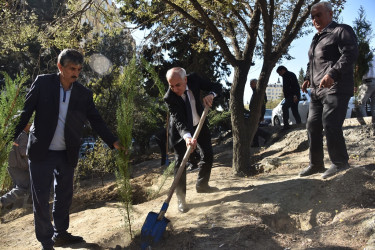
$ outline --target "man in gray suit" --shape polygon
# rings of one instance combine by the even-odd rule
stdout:
[[[28,141],[28,135],[31,124],[27,124],[23,131],[19,135],[14,142],[12,149],[9,154],[8,161],[8,172],[12,180],[14,186],[9,192],[0,197],[0,208],[7,208],[15,205],[18,201],[23,200],[24,202],[28,200],[30,192],[30,182],[28,162],[28,158],[26,152]]]
[[[15,137],[21,132],[35,111],[35,118],[29,136],[28,153],[35,226],[36,238],[41,242],[43,249],[53,249],[53,246],[61,246],[85,241],[79,236],[74,236],[67,232],[69,225],[69,209],[72,202],[73,192],[73,181],[74,169],[78,161],[78,156],[82,131],[85,121],[89,121],[92,127],[111,148],[119,148],[119,143],[117,139],[109,130],[95,107],[92,92],[76,81],[82,68],[83,58],[81,53],[73,49],[65,49],[59,54],[57,65],[59,70],[58,74],[39,75],[33,83],[27,95],[21,115],[20,121],[16,128]],[[52,212],[54,225],[50,222],[49,207],[50,187],[54,180],[54,199]]]

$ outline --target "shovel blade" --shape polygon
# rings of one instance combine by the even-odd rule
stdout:
[[[149,212],[143,225],[141,231],[141,247],[142,249],[146,249],[147,247],[159,242],[165,231],[168,223],[170,222],[170,220],[164,217],[160,220],[156,219],[158,218],[158,213],[153,212]]]

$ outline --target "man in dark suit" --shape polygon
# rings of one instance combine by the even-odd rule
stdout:
[[[112,148],[119,148],[119,143],[114,135],[109,130],[95,107],[92,92],[76,81],[82,68],[83,60],[82,54],[72,49],[65,49],[59,54],[57,66],[59,70],[58,74],[39,75],[33,83],[27,95],[21,115],[20,121],[15,130],[15,137],[21,132],[35,111],[35,118],[29,134],[28,152],[34,215],[36,238],[41,242],[43,249],[53,249],[53,245],[60,246],[68,244],[83,242],[83,238],[79,236],[74,236],[67,232],[69,225],[69,209],[72,202],[74,169],[78,161],[78,156],[82,131],[86,119],[105,142]],[[50,222],[49,207],[50,188],[54,179],[54,199],[52,212],[54,225]]]
[[[277,68],[277,72],[283,79],[283,91],[285,100],[282,107],[283,115],[283,119],[284,125],[283,129],[289,129],[290,125],[289,124],[289,108],[291,108],[292,112],[297,124],[301,124],[301,118],[299,114],[298,108],[298,104],[301,96],[300,91],[300,87],[296,75],[292,72],[288,71],[285,66],[280,66]]]
[[[179,66],[168,70],[166,76],[169,86],[168,90],[164,97],[170,113],[171,125],[169,131],[169,137],[170,145],[174,147],[176,161],[175,170],[176,174],[188,146],[192,146],[194,150],[198,145],[201,155],[200,168],[196,185],[196,192],[201,193],[211,192],[214,190],[208,185],[213,161],[213,153],[210,132],[206,121],[197,140],[193,139],[192,136],[199,122],[200,117],[203,111],[203,107],[200,96],[201,90],[210,93],[203,98],[203,105],[211,107],[214,98],[221,93],[221,88],[220,84],[211,82],[203,79],[196,74],[191,74],[187,76],[185,70]],[[178,210],[185,213],[188,209],[186,203],[186,169],[185,169],[176,188],[176,193],[178,201]]]

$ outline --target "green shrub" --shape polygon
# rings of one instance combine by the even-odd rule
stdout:
[[[232,130],[231,129],[231,113],[228,111],[222,111],[214,110],[210,112],[209,112],[208,116],[209,122],[209,127],[212,132],[215,133],[222,131]]]
[[[82,178],[87,178],[91,176],[91,178],[100,177],[103,187],[104,185],[104,177],[109,173],[113,173],[116,168],[115,152],[110,149],[102,140],[97,140],[93,149],[89,149],[86,151],[80,151],[80,158],[77,165],[75,178],[84,179]]]

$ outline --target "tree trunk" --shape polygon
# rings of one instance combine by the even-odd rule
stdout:
[[[244,118],[244,113],[245,111],[243,101],[244,89],[247,81],[247,77],[250,67],[242,66],[234,67],[234,73],[233,82],[231,90],[230,104],[232,128],[233,142],[233,156],[232,165],[234,174],[242,176],[246,175],[251,175],[256,173],[256,169],[251,166],[251,143],[258,128],[262,105],[264,100],[264,95],[272,68],[274,67],[275,62],[266,62],[271,65],[263,66],[262,71],[258,80],[258,84],[254,94],[255,94],[253,104],[251,107],[250,117],[247,119]]]
[[[245,108],[244,110],[243,98],[249,67],[246,68],[239,66],[234,68],[234,74],[232,87],[230,93],[230,110],[232,111],[231,116],[232,127],[233,143],[233,156],[232,165],[234,174],[239,175],[247,175],[249,169],[250,155],[250,148],[251,144],[250,131],[247,125],[249,123],[245,120],[244,116]]]

